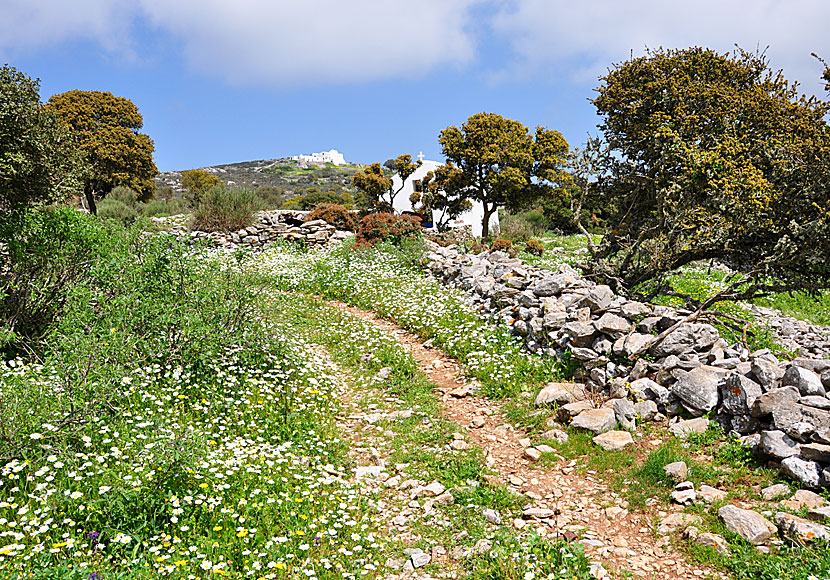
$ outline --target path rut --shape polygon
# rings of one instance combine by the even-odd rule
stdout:
[[[439,350],[425,345],[417,336],[371,312],[341,303],[331,302],[336,306],[381,328],[403,345],[430,379],[442,401],[444,416],[465,428],[468,441],[483,450],[491,467],[503,483],[518,493],[528,496],[533,501],[525,509],[525,516],[512,524],[518,527],[530,526],[542,535],[581,537],[587,554],[617,576],[627,573],[636,578],[689,579],[712,577],[727,578],[724,574],[688,563],[682,554],[674,549],[668,537],[657,537],[654,533],[654,520],[668,515],[668,511],[641,511],[630,509],[625,499],[615,493],[592,472],[582,473],[577,469],[577,460],[559,462],[550,468],[537,466],[523,457],[527,433],[510,425],[497,402],[476,395],[468,388],[475,384],[464,375],[463,365]],[[678,510],[674,505],[665,510]]]

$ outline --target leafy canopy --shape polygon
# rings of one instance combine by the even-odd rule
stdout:
[[[458,173],[456,169],[446,165],[441,165],[434,172],[430,171],[420,180],[416,182],[414,190],[410,197],[410,201],[416,212],[427,222],[433,221],[434,212],[438,212],[438,220],[435,225],[439,231],[444,231],[450,222],[472,208],[472,203],[467,199],[458,195],[449,195],[444,188]],[[447,187],[452,191],[453,187]]]
[[[830,133],[824,117],[830,110],[827,103],[803,96],[780,73],[770,70],[765,56],[738,50],[730,56],[699,47],[682,50],[656,50],[616,66],[604,77],[593,102],[602,118],[601,128],[608,146],[598,186],[616,211],[611,228],[587,268],[591,272],[622,290],[648,281],[651,295],[661,289],[661,275],[696,260],[718,258],[750,274],[751,283],[736,298],[764,292],[804,288],[812,292],[830,285]]]
[[[195,204],[199,203],[203,194],[213,187],[223,185],[222,179],[203,169],[183,170],[181,182],[182,188],[188,191],[191,201]]]
[[[403,190],[406,181],[423,163],[419,160],[413,164],[411,155],[403,154],[385,164],[401,178],[401,185],[395,190],[393,179],[386,176],[383,168],[380,163],[374,163],[353,175],[353,185],[359,189],[363,197],[361,204],[366,210],[393,213],[395,197]]]
[[[139,193],[139,201],[146,201],[152,198],[155,188],[154,178],[158,171],[153,161],[154,144],[148,135],[139,132],[143,125],[143,119],[135,104],[123,97],[117,97],[108,92],[75,90],[50,97],[47,107],[53,111],[71,128],[77,148],[81,151],[88,166],[84,181],[84,193],[91,212],[96,213],[96,200],[104,197],[117,185],[129,187]]]
[[[441,131],[439,139],[448,162],[441,173],[436,172],[436,187],[444,191],[448,197],[474,200],[482,203],[484,212],[483,221],[483,237],[489,237],[489,221],[500,205],[510,209],[519,208],[552,194],[555,189],[570,182],[570,177],[564,168],[570,146],[558,131],[537,127],[534,135],[520,122],[504,118],[497,114],[484,112],[472,115],[461,127],[451,126]]]
[[[39,93],[39,82],[12,67],[4,66],[0,68],[0,213],[9,213],[36,204],[63,201],[78,190],[80,164],[70,136],[58,118],[41,105]]]

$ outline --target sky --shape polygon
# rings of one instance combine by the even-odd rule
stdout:
[[[820,78],[824,67],[810,54],[816,52],[830,61],[829,0],[427,0],[0,0],[0,60],[41,81],[41,99],[73,89],[108,91],[134,101],[144,118],[144,130],[155,142],[155,161],[161,172],[338,149],[350,162],[369,163],[408,153],[442,161],[438,132],[481,111],[494,112],[526,124],[559,130],[576,148],[597,132],[598,117],[590,100],[610,66],[644,54],[646,48],[705,46],[725,53],[736,47],[765,51],[772,65],[809,94],[826,95]]]

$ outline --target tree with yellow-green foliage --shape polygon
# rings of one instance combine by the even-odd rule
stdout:
[[[666,290],[665,274],[697,260],[719,259],[742,271],[747,281],[722,297],[740,299],[769,292],[802,289],[815,293],[830,286],[830,132],[824,117],[830,110],[828,103],[801,95],[780,73],[771,70],[764,55],[737,50],[731,55],[697,47],[681,50],[653,50],[641,57],[615,65],[604,77],[593,102],[602,118],[601,128],[608,148],[598,186],[616,210],[608,233],[586,267],[589,273],[623,291],[639,287],[647,297]]]
[[[84,178],[83,191],[89,209],[92,214],[97,212],[96,201],[104,197],[117,186],[129,187],[139,193],[139,201],[147,201],[152,198],[155,190],[154,177],[159,173],[153,161],[154,144],[149,136],[138,131],[143,127],[143,119],[136,105],[126,98],[113,96],[110,92],[74,90],[51,97],[47,105],[71,130],[76,148],[80,151],[87,166]]]
[[[483,206],[482,236],[488,239],[490,218],[499,208],[518,209],[552,194],[557,189],[571,182],[571,177],[565,169],[569,150],[569,144],[558,131],[537,127],[533,134],[520,122],[505,118],[497,114],[484,112],[472,115],[461,127],[452,126],[441,131],[439,139],[448,162],[436,175],[435,187],[441,189],[451,198],[462,198],[480,202]]]
[[[423,163],[419,160],[413,164],[411,155],[403,154],[385,164],[401,178],[401,185],[395,190],[392,178],[386,176],[383,168],[380,163],[375,163],[355,173],[352,180],[353,184],[360,192],[360,204],[365,210],[394,213],[394,200],[403,189],[406,181]]]
[[[218,177],[207,171],[202,169],[195,169],[182,171],[181,187],[189,193],[190,201],[196,205],[204,193],[213,187],[223,185],[222,180]]]

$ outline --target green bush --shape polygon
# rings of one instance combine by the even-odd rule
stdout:
[[[306,217],[305,221],[321,219],[340,230],[355,231],[356,227],[356,222],[354,216],[344,207],[340,205],[329,203],[324,203],[315,207]]]
[[[258,209],[257,198],[252,190],[244,188],[226,188],[222,186],[216,186],[209,189],[202,194],[200,202],[195,211],[191,229],[205,231],[233,231],[249,226],[253,223],[253,214]]]
[[[501,212],[499,218],[499,237],[515,242],[526,242],[527,240],[541,236],[547,230],[547,221],[540,212],[533,211],[522,213],[511,213]]]
[[[376,213],[368,215],[361,220],[357,233],[357,241],[359,245],[373,245],[380,241],[388,241],[394,244],[400,244],[404,239],[422,235],[422,227],[418,218],[408,215],[398,215],[386,213]]]
[[[105,219],[112,219],[117,220],[126,225],[133,223],[139,216],[139,212],[134,205],[130,205],[119,199],[115,199],[108,197],[99,202],[97,206],[98,210],[98,217]]]
[[[31,350],[64,309],[74,287],[92,278],[109,276],[108,271],[101,271],[98,266],[106,256],[118,255],[112,232],[119,227],[114,221],[102,222],[94,217],[66,207],[60,208],[45,207],[30,210],[21,217],[0,219],[0,240],[7,248],[0,255],[0,328],[5,338],[0,337],[0,348],[10,349],[23,348]]]
[[[187,204],[182,200],[174,199],[167,200],[157,199],[144,204],[138,204],[138,209],[143,216],[150,217],[164,217],[186,213],[188,210]]]

